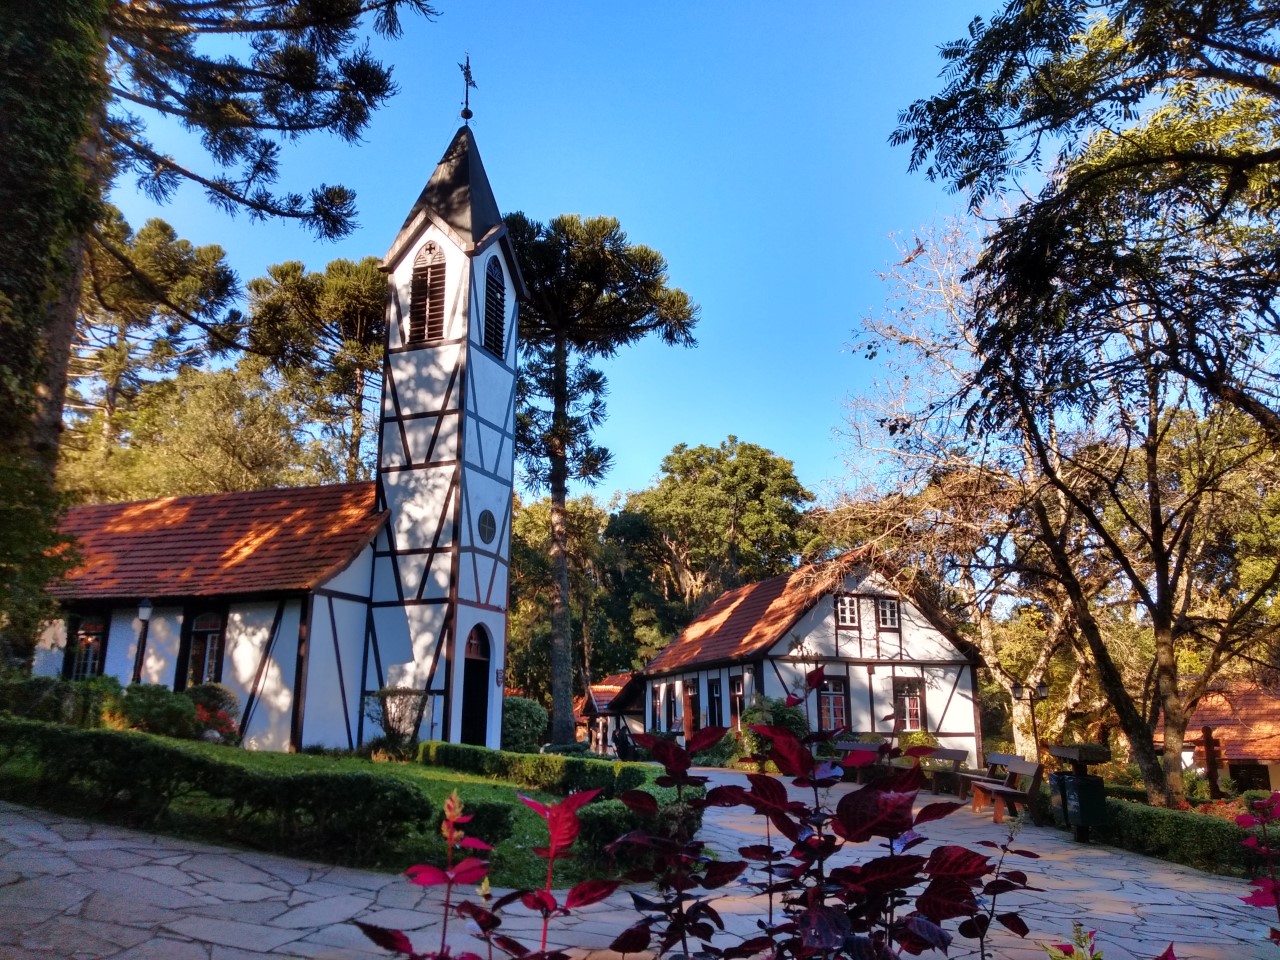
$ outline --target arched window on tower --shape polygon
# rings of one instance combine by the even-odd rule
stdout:
[[[435,243],[428,243],[419,252],[415,261],[412,276],[408,340],[410,344],[435,341],[444,338],[445,318],[445,261],[443,252]]]
[[[486,276],[483,344],[486,349],[500,357],[504,355],[505,284],[503,271],[498,256],[489,258],[486,270]]]

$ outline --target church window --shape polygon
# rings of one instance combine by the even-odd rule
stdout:
[[[215,612],[207,612],[197,615],[192,623],[190,652],[188,660],[187,685],[191,686],[220,681],[223,655],[223,621],[221,615]]]
[[[435,243],[429,243],[422,248],[415,260],[412,276],[408,340],[410,344],[436,341],[444,338],[445,320],[445,261],[443,251]]]
[[[477,525],[480,538],[485,544],[489,544],[493,542],[496,534],[496,520],[494,514],[488,510],[484,510],[479,514]]]
[[[486,270],[483,344],[486,349],[500,357],[504,354],[505,333],[504,328],[505,302],[505,284],[503,272],[498,257],[494,256],[489,259]]]

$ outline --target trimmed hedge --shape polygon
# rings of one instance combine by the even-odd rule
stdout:
[[[552,754],[525,754],[490,749],[478,746],[430,741],[419,745],[418,762],[521,784],[530,788],[565,795],[582,790],[601,789],[603,798],[613,798],[626,791],[647,786],[660,772],[658,768],[642,764],[600,760]]]
[[[228,838],[272,850],[294,854],[315,852],[337,862],[366,862],[399,841],[409,830],[427,826],[431,819],[431,802],[410,784],[391,777],[361,772],[268,772],[213,758],[166,739],[136,732],[78,729],[0,715],[0,740],[12,753],[31,759],[39,769],[39,793],[81,797],[98,811],[140,826],[152,826],[164,816],[175,798],[192,793],[203,795],[214,808],[210,817]]]
[[[1221,874],[1255,876],[1263,864],[1258,854],[1242,845],[1251,832],[1227,820],[1212,816],[1151,806],[1142,803],[1106,798],[1107,825],[1092,828],[1092,834],[1098,841],[1165,860]]]

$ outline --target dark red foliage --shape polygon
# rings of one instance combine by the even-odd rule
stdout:
[[[848,793],[838,802],[832,827],[839,836],[850,842],[864,842],[876,836],[890,838],[900,835],[913,825],[912,806],[916,796],[915,791],[899,792],[868,787]]]
[[[384,949],[411,957],[415,955],[411,943],[405,934],[396,930],[392,930],[359,921],[352,921],[374,944]]]

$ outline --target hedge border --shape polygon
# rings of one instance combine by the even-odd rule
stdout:
[[[15,754],[28,756],[39,769],[37,789],[41,795],[77,796],[94,813],[140,827],[152,827],[166,815],[174,798],[201,793],[215,806],[206,822],[228,840],[298,856],[314,854],[336,863],[367,863],[405,838],[409,831],[430,826],[432,802],[412,785],[396,778],[358,771],[302,771],[290,773],[255,770],[233,761],[215,759],[169,739],[133,731],[73,728],[0,714],[0,739],[9,753],[0,753],[0,767]]]
[[[420,763],[517,783],[530,788],[564,795],[583,790],[599,789],[603,799],[611,799],[628,790],[646,788],[654,790],[654,780],[662,773],[658,767],[642,763],[600,760],[555,754],[528,754],[497,750],[473,745],[429,741],[419,744],[418,759]]]

